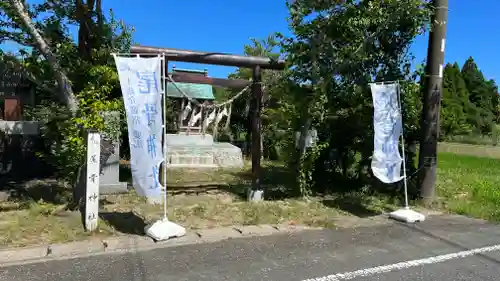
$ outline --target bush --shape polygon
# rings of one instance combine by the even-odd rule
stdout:
[[[121,124],[111,123],[105,122],[102,112],[111,111],[121,111],[121,102],[117,100],[113,101],[98,101],[92,102],[76,116],[72,116],[66,108],[56,103],[45,103],[29,109],[26,114],[33,120],[40,122],[40,131],[44,144],[44,149],[37,152],[37,156],[53,167],[58,178],[73,184],[75,183],[79,168],[85,163],[86,147],[85,141],[86,131],[90,129],[94,129],[100,131],[107,137],[111,139],[118,139],[120,132]]]
[[[50,101],[45,101],[38,105],[26,110],[26,114],[29,119],[40,122],[40,130],[44,143],[44,150],[37,152],[38,156],[54,168],[58,178],[74,184],[80,167],[85,163],[86,148],[85,143],[85,131],[92,129],[102,132],[107,138],[118,139],[122,129],[124,118],[120,118],[122,122],[105,122],[103,112],[117,111],[123,116],[123,105],[120,93],[118,76],[114,66],[92,66],[87,73],[88,79],[85,87],[76,94],[79,104],[78,114],[72,115],[63,105]]]

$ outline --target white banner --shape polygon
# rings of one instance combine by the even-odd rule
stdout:
[[[401,175],[401,165],[403,160],[400,155],[399,150],[399,138],[402,133],[402,118],[398,98],[399,85],[395,83],[391,84],[371,84],[371,89],[373,101],[374,113],[374,151],[371,166],[373,173],[379,180],[385,183],[392,183],[400,181],[403,177]]]
[[[149,197],[156,197],[162,194],[162,187],[159,181],[159,168],[163,159],[162,144],[162,116],[161,112],[162,108],[161,71],[161,58],[119,57],[115,56],[115,62],[117,66],[119,78],[123,95],[128,126],[131,160],[131,167],[134,186],[138,195]]]

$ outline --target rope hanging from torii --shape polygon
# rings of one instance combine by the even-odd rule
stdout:
[[[173,75],[168,75],[168,80],[187,100],[187,105],[184,104],[184,99],[181,107],[182,112],[181,119],[182,121],[186,120],[189,116],[191,114],[188,124],[188,133],[190,128],[194,126],[201,120],[204,113],[206,117],[201,123],[202,133],[204,134],[209,126],[214,122],[213,131],[214,138],[216,137],[218,130],[218,126],[222,118],[226,117],[226,123],[224,127],[226,131],[229,129],[232,109],[232,103],[250,88],[251,83],[231,98],[224,102],[219,104],[202,104],[184,92],[176,83],[172,76]],[[193,109],[191,106],[192,104],[198,107]]]

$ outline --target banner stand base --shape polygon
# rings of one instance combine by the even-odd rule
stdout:
[[[412,210],[408,208],[404,208],[395,211],[389,214],[389,217],[398,221],[409,223],[421,222],[425,220],[425,216],[424,215]]]
[[[161,241],[179,237],[186,235],[186,229],[183,227],[170,221],[166,218],[165,218],[146,226],[144,230],[146,235],[150,237],[156,241]]]

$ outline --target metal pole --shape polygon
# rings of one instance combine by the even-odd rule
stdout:
[[[401,90],[401,86],[398,81],[397,83],[397,89],[398,101],[399,111],[401,115],[401,124],[402,128],[401,139],[402,152],[403,164],[404,196],[404,208],[409,210],[408,190],[407,178],[406,163],[406,154],[405,150],[406,150],[404,138],[404,125],[402,115],[402,109]]]
[[[446,27],[448,19],[448,0],[433,0],[434,13],[431,20],[432,27],[429,36],[429,41],[426,70],[425,91],[423,99],[423,107],[421,129],[422,127],[422,134],[420,142],[419,167],[423,167],[420,174],[420,195],[425,205],[433,202],[435,195],[436,169],[437,157],[437,142],[439,134],[439,122],[440,106],[442,87],[443,68],[446,34]]]
[[[261,105],[262,95],[261,74],[261,70],[259,66],[255,66],[253,69],[252,100],[253,113],[252,118],[252,139],[251,143],[252,163],[252,187],[249,196],[249,201],[260,201],[264,199],[264,192],[261,188],[260,182],[261,170]]]
[[[167,111],[167,85],[166,81],[167,77],[166,76],[168,69],[168,64],[164,55],[162,53],[161,58],[162,69],[161,69],[163,93],[163,175],[164,197],[164,220],[168,220],[167,203],[167,145],[167,115],[166,117]]]

